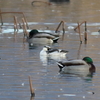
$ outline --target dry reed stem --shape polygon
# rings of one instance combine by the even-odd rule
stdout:
[[[75,29],[74,27],[75,32],[78,27],[79,31],[80,31],[80,27],[84,22],[85,25],[85,27],[84,38],[86,44],[87,42],[86,43],[87,39],[87,22],[85,21],[81,22],[83,23],[78,24],[78,25]],[[79,33],[80,33],[81,32],[79,32]]]
[[[24,37],[28,37],[29,33],[27,32],[26,23],[25,25],[25,20],[26,19],[22,18],[23,26]]]
[[[84,40],[87,41],[87,22],[85,20],[85,31],[84,36]]]
[[[63,41],[65,33],[65,28],[64,21],[61,21],[55,31],[55,33],[57,33],[59,28],[60,28],[61,24],[62,26],[63,33],[62,38]]]
[[[62,27],[63,32],[62,39],[63,40],[64,40],[65,30],[65,25],[63,20]]]
[[[57,33],[60,26],[62,25],[62,28],[64,28],[64,21],[61,21],[55,31],[55,33]]]
[[[79,24],[79,27],[80,26],[87,21],[83,21],[83,22]],[[74,27],[75,32],[78,27],[78,26],[77,26],[75,29]]]
[[[29,26],[25,16],[23,12],[23,16],[27,27],[29,30]]]
[[[31,5],[32,3],[32,7],[34,3],[36,2],[40,2],[50,5],[52,4],[50,2],[40,1],[32,1]]]
[[[1,10],[0,8],[0,13],[1,25],[3,25],[2,17]]]
[[[14,31],[16,31],[16,29],[18,33],[18,24],[17,18],[18,17],[14,16]]]
[[[35,94],[32,83],[31,77],[29,75],[29,83],[30,87],[31,97],[34,97],[35,95]]]
[[[81,33],[80,30],[80,26],[78,21],[78,29],[79,33],[80,43],[82,43]]]
[[[29,29],[29,27],[25,16],[23,12],[2,12],[0,9],[0,16],[2,25],[3,25],[3,21],[2,14],[12,13],[15,14],[22,14],[24,19],[25,19],[25,22],[28,29]]]

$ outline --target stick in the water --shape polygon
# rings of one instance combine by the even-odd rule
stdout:
[[[82,43],[81,35],[79,23],[78,24],[78,29],[80,41],[81,45]]]
[[[87,22],[85,20],[85,29],[84,38],[86,42],[87,40]]]
[[[29,75],[29,83],[30,87],[31,97],[34,97],[35,95],[34,89],[33,89],[31,77]]]

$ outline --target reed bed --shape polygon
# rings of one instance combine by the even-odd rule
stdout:
[[[2,12],[0,8],[0,15],[1,25],[3,26],[4,25],[3,20],[3,15],[6,14],[10,14],[10,13],[15,15],[12,17],[14,20],[14,31],[18,31],[18,24],[20,28],[22,26],[18,23],[17,16],[16,18],[15,14],[19,14],[23,17],[21,18],[24,18],[24,22],[26,25],[27,29],[29,29],[29,26],[26,18],[24,13],[22,12]]]

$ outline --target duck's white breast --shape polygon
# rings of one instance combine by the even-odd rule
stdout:
[[[43,50],[41,50],[40,53],[41,58],[45,56],[46,58],[48,56],[47,52]]]

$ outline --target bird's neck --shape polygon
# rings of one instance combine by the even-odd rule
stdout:
[[[90,63],[91,66],[89,70],[91,71],[89,72],[95,72],[95,67],[93,63]]]

